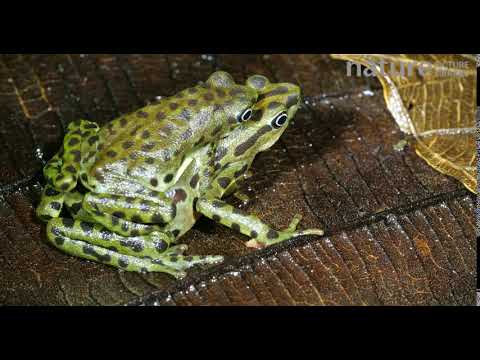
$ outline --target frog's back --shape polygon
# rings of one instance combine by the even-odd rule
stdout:
[[[114,120],[100,130],[97,151],[90,164],[90,175],[98,178],[98,172],[112,172],[121,177],[126,177],[148,183],[154,188],[161,188],[163,183],[167,183],[172,180],[175,172],[186,155],[194,149],[209,143],[220,137],[238,124],[238,116],[253,104],[257,96],[256,92],[246,86],[236,85],[233,81],[221,82],[210,81],[215,74],[225,74],[220,72],[214,74],[206,83],[184,90],[173,96],[162,99],[157,103],[149,105],[137,111]]]

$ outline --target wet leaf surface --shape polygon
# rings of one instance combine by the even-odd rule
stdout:
[[[411,54],[334,54],[334,58],[346,60],[367,66],[368,70],[377,73],[384,88],[384,96],[388,107],[401,129],[408,134],[413,134],[416,140],[416,153],[438,171],[457,178],[472,192],[477,192],[475,120],[476,108],[477,73],[474,55],[442,54],[433,55]],[[353,66],[352,74],[356,73],[357,67]]]
[[[322,305],[339,304],[469,304],[475,304],[476,250],[474,210],[477,199],[454,179],[431,169],[408,145],[400,151],[393,149],[404,136],[384,104],[381,85],[370,79],[347,77],[344,62],[336,61],[325,55],[219,55],[210,57],[197,55],[1,55],[0,67],[0,304],[100,305],[137,304],[179,305],[278,304]],[[45,243],[44,226],[35,218],[34,209],[40,196],[42,181],[40,170],[61,144],[64,129],[69,122],[81,117],[104,124],[119,114],[134,110],[155,97],[169,95],[207,77],[217,67],[231,72],[237,81],[243,81],[249,74],[260,73],[278,81],[293,81],[301,84],[308,103],[307,108],[299,112],[294,123],[271,150],[258,156],[254,164],[254,175],[243,189],[254,199],[246,208],[277,228],[286,226],[295,212],[304,214],[303,227],[323,227],[327,232],[325,237],[303,237],[260,251],[249,250],[242,244],[247,238],[204,218],[183,239],[192,254],[225,254],[226,262],[213,268],[193,269],[185,280],[176,282],[164,274],[141,275],[122,272],[106,266],[67,256]]]

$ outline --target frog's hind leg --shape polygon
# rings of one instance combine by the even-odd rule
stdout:
[[[94,224],[85,221],[62,218],[56,218],[49,221],[47,227],[47,238],[54,246],[69,254],[79,257],[110,265],[127,271],[138,272],[164,272],[179,278],[185,277],[185,270],[197,264],[214,264],[222,261],[223,257],[203,256],[184,256],[180,254],[187,248],[183,246],[173,247],[167,250],[157,247],[152,239],[145,236],[131,238],[123,237],[108,230],[99,224]],[[167,234],[159,234],[165,238],[171,236]]]
[[[55,189],[66,192],[70,191],[76,187],[79,175],[81,170],[82,154],[84,153],[82,145],[85,144],[89,145],[97,142],[98,138],[96,134],[100,128],[96,123],[84,120],[78,120],[69,124],[67,133],[65,136],[62,149],[59,153],[44,169],[44,174],[48,181],[52,184]]]
[[[293,219],[288,228],[282,231],[276,231],[262,221],[254,215],[250,215],[239,209],[234,207],[219,199],[207,198],[200,198],[197,202],[196,207],[197,211],[208,217],[245,235],[251,237],[251,240],[246,243],[247,247],[262,248],[277,243],[281,242],[294,237],[310,234],[315,235],[323,235],[323,231],[319,229],[312,229],[300,231],[296,230],[297,226],[301,219],[301,215],[296,215]]]
[[[161,226],[172,220],[176,215],[176,208],[170,199],[159,199],[155,201],[117,195],[99,194],[90,192],[85,195],[82,206],[91,216],[95,221],[101,224],[111,231],[123,236],[135,236],[149,234],[155,231],[161,231]]]
[[[47,184],[44,189],[42,195],[40,204],[36,207],[36,213],[39,218],[44,221],[48,221],[52,218],[56,218],[60,216],[63,206],[65,194],[54,189],[51,185]]]

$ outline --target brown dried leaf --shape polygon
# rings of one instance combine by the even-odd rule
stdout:
[[[416,137],[416,153],[436,170],[454,177],[460,181],[472,192],[477,193],[475,121],[476,105],[476,73],[475,59],[473,55],[443,54],[435,55],[413,54],[332,54],[332,58],[349,61],[367,67],[366,74],[375,73],[382,84],[387,106],[402,131]],[[351,76],[357,76],[357,67],[352,65]],[[401,66],[404,70],[402,77]]]

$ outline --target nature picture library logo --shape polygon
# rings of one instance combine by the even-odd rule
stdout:
[[[466,70],[471,69],[474,64],[470,61],[453,61],[437,62],[400,60],[396,60],[392,63],[382,59],[378,61],[368,60],[366,67],[359,63],[351,61],[346,62],[347,76],[351,77],[354,69],[356,77],[367,77],[390,76],[413,77],[415,72],[422,77],[431,74],[441,77],[466,77]],[[476,66],[479,67],[480,58],[480,54],[476,54]]]

